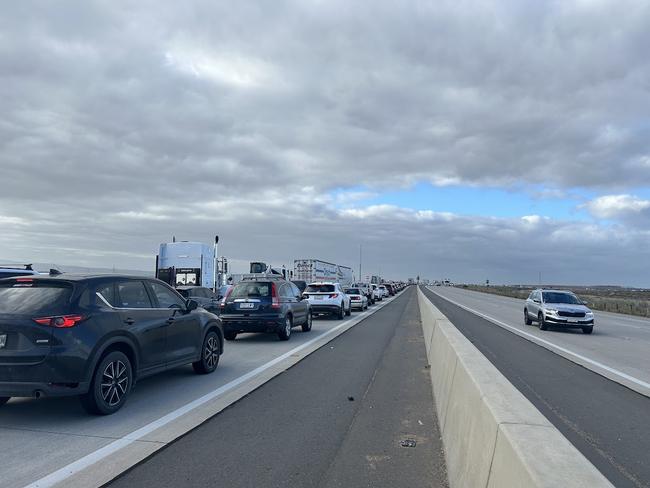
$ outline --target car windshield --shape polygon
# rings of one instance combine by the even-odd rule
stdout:
[[[346,289],[345,292],[346,294],[357,295],[361,294],[359,289],[357,288],[348,288],[350,289]]]
[[[235,285],[229,297],[233,299],[240,298],[262,298],[271,296],[271,292],[272,284],[268,282],[242,282]]]
[[[549,303],[572,304],[581,304],[580,300],[574,295],[569,293],[553,292],[543,292],[543,299],[544,303]]]
[[[72,293],[72,286],[65,283],[40,283],[29,281],[24,282],[11,280],[0,284],[0,313],[15,314],[53,314],[61,312],[67,305]]]
[[[335,289],[334,285],[328,284],[319,285],[315,284],[312,284],[307,287],[305,291],[307,293],[330,293],[335,291]]]

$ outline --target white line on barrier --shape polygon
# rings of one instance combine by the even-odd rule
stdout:
[[[650,383],[649,383],[592,359],[568,349],[517,328],[469,307],[427,288],[430,292],[434,293],[441,298],[463,309],[487,320],[518,335],[526,338],[539,345],[544,345],[554,352],[560,352],[562,356],[579,363],[583,365],[586,363],[620,378],[641,388],[643,390],[634,389],[639,393],[649,397],[650,393]],[[625,386],[630,386],[625,383],[621,383]]]
[[[386,305],[392,302],[392,297],[372,310],[367,310],[343,322],[312,339],[222,386],[163,416],[93,452],[24,487],[27,488],[48,488],[60,483],[101,460],[138,440],[208,402],[215,399],[247,381],[255,377],[293,355],[307,348],[326,336],[331,335],[355,320],[354,326],[368,316],[372,315]]]

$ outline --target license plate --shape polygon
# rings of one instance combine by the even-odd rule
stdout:
[[[568,322],[573,323],[577,323],[578,321],[578,319],[574,318],[570,318],[569,317]]]
[[[1,336],[0,334],[0,349],[5,347],[6,346],[6,342],[7,336],[6,334],[2,334]]]
[[[240,309],[250,309],[254,308],[255,303],[240,303]]]
[[[315,299],[318,300],[323,300],[324,297],[322,296],[315,296]]]

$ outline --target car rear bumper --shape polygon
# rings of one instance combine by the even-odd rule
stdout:
[[[83,394],[87,392],[89,387],[88,383],[55,383],[33,382],[4,382],[0,381],[0,397],[30,397],[34,398],[45,397],[55,397],[77,395]]]
[[[364,306],[364,302],[360,301],[351,301],[351,308],[355,309],[356,308],[362,309]]]
[[[311,310],[313,314],[326,313],[339,313],[341,309],[340,305],[334,304],[311,304]]]
[[[280,327],[284,326],[284,317],[274,314],[272,315],[265,315],[250,317],[246,317],[235,315],[221,315],[221,317],[224,332],[275,332]]]

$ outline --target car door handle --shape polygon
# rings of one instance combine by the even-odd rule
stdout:
[[[131,318],[127,318],[124,320],[124,324],[125,323],[129,325],[133,325],[135,322],[135,320]]]

